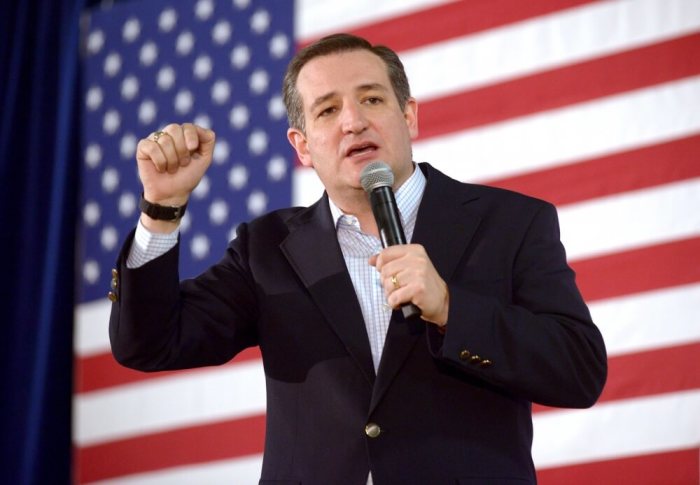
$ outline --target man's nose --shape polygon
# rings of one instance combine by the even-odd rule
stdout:
[[[368,125],[367,119],[360,105],[353,103],[348,103],[343,107],[342,120],[342,128],[345,133],[359,133],[365,130]]]

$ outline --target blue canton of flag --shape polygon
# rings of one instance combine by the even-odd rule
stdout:
[[[227,242],[234,237],[236,225],[268,211],[291,204],[292,153],[286,139],[286,114],[280,91],[284,71],[294,51],[293,28],[293,2],[286,0],[239,0],[157,1],[112,6],[109,10],[94,10],[89,17],[83,69],[84,94],[83,125],[82,231],[80,241],[81,281],[80,302],[103,298],[122,241],[137,222],[140,187],[136,170],[135,151],[138,140],[170,123],[194,122],[213,129],[218,134],[213,163],[193,193],[181,227],[180,276],[192,277],[219,259]]]

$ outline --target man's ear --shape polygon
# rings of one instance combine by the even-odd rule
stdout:
[[[411,139],[415,139],[418,135],[418,108],[417,101],[411,96],[407,101],[404,108],[404,116],[410,133]]]
[[[312,167],[311,159],[308,148],[308,143],[305,134],[300,130],[296,128],[288,128],[287,135],[288,140],[296,152],[299,159],[303,166],[308,167]]]

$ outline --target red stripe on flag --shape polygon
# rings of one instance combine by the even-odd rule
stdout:
[[[244,419],[226,421],[141,436],[78,449],[76,458],[79,472],[78,483],[85,483],[125,475],[145,472],[165,468],[232,458],[261,453],[264,449],[265,415],[260,415]]]
[[[700,176],[700,164],[697,157],[700,152],[700,134],[685,138],[567,165],[497,180],[485,181],[486,184],[520,192],[549,201],[559,206],[623,192],[645,188]]]
[[[549,469],[538,470],[537,475],[539,485],[558,485],[562,484],[573,485],[608,484],[619,483],[640,485],[673,484],[700,484],[700,448],[694,448],[685,450],[615,459]]]
[[[608,359],[608,379],[602,394],[597,402],[601,402],[633,398],[700,388],[700,366],[688,364],[696,361],[700,355],[700,342],[686,345],[682,345],[617,356]],[[533,412],[544,412],[558,409],[539,405],[533,405]]]
[[[700,34],[694,34],[665,42],[543,72],[425,102],[420,104],[420,139],[446,134],[534,113],[553,109],[679,79],[700,73]]]
[[[700,281],[700,265],[697,260],[700,253],[700,236],[618,253],[572,262],[571,265],[576,272],[578,285],[586,301],[591,302],[596,300],[692,283]]]
[[[421,47],[427,44],[438,42],[502,26],[516,22],[593,2],[593,0],[473,0],[453,2],[376,22],[361,27],[345,29],[345,31],[366,38],[376,44],[386,44],[397,52]],[[304,47],[323,35],[316,37],[299,41],[300,47]]]
[[[214,367],[205,367],[193,369],[157,372],[141,372],[126,368],[117,363],[110,352],[77,359],[75,365],[76,370],[75,393],[83,393],[115,386],[177,375],[182,376],[187,373],[210,372]],[[225,366],[233,365],[242,362],[261,358],[259,347],[255,347],[244,350]]]

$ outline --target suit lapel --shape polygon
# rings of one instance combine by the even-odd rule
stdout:
[[[480,216],[469,211],[466,206],[477,198],[465,190],[465,185],[453,180],[426,164],[420,164],[428,180],[420,206],[411,243],[422,244],[436,269],[443,279],[448,283],[481,221]],[[425,331],[425,322],[419,319],[412,321],[405,320],[400,312],[394,312],[392,317],[373,392],[370,413],[376,407],[418,339]]]
[[[309,292],[312,298],[360,368],[370,384],[374,382],[375,376],[369,343],[361,310],[339,246],[326,195],[319,201],[287,222],[291,232],[281,245],[281,249]]]
[[[445,281],[449,281],[475,233],[481,221],[481,215],[469,208],[469,204],[478,199],[466,185],[450,178],[424,163],[428,184],[421,203],[414,232],[412,241],[424,246],[434,266]]]

